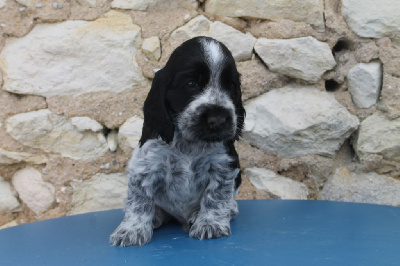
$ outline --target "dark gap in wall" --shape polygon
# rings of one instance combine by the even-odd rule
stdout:
[[[104,126],[103,130],[103,134],[106,138],[108,135],[112,130]]]
[[[332,50],[333,54],[346,50],[351,50],[352,48],[352,42],[350,40],[344,39],[340,39],[334,46]]]
[[[332,79],[328,80],[326,80],[325,83],[325,87],[326,91],[330,92],[334,92],[338,90],[339,89],[341,85],[339,83]]]

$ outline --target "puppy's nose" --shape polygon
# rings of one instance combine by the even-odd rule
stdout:
[[[217,129],[222,128],[224,124],[225,124],[228,118],[229,117],[225,114],[221,113],[222,114],[213,114],[208,116],[207,121],[208,124],[211,129]]]

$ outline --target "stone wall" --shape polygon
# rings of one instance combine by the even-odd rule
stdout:
[[[0,226],[7,226],[66,215],[122,207],[126,191],[127,178],[124,172],[127,161],[140,136],[143,115],[141,109],[155,71],[163,66],[174,48],[191,37],[205,35],[221,40],[232,51],[242,76],[243,97],[247,114],[244,137],[237,145],[245,178],[238,198],[316,199],[365,202],[400,206],[400,15],[400,2],[396,0],[273,0],[208,0],[204,1],[188,0],[0,0]]]

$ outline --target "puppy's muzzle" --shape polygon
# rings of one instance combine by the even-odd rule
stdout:
[[[224,108],[214,108],[207,111],[206,112],[206,120],[209,128],[216,131],[219,130],[226,128],[230,124],[232,119],[231,116],[230,112]]]

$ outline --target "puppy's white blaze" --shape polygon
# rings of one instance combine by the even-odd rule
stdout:
[[[203,39],[202,38],[201,42],[206,56],[207,62],[212,70],[217,69],[219,65],[223,62],[224,58],[222,50],[219,44],[220,43],[214,42],[216,41]]]

